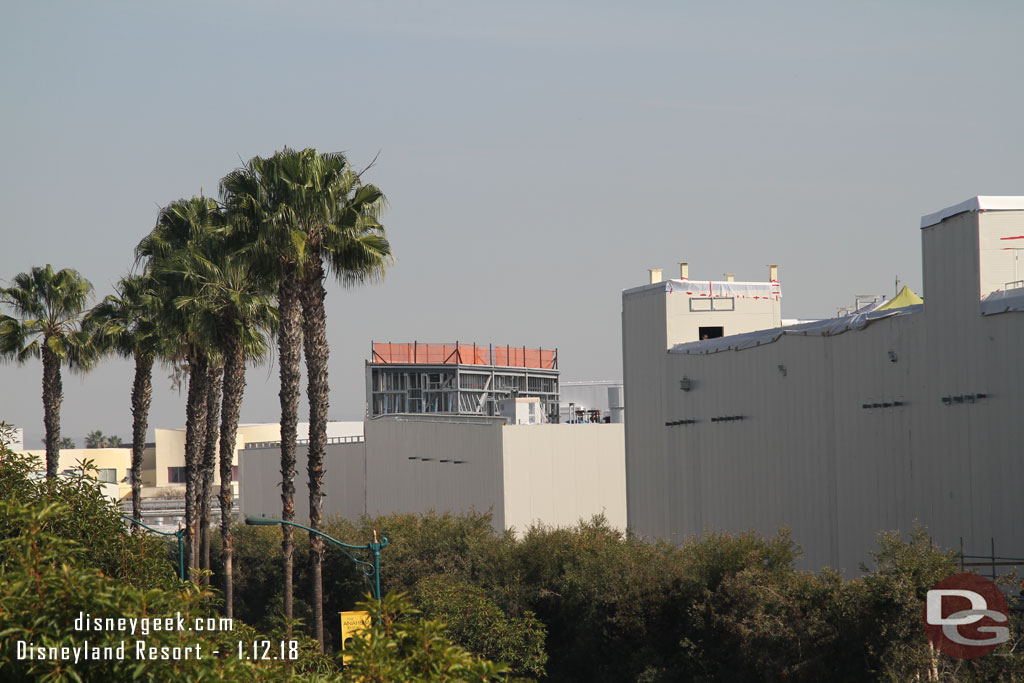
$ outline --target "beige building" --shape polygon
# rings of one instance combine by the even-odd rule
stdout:
[[[501,418],[462,416],[427,416],[399,415],[378,418],[365,422],[365,441],[329,445],[326,461],[324,513],[353,519],[365,514],[491,511],[495,530],[523,530],[536,523],[554,526],[568,526],[602,513],[615,528],[626,528],[625,472],[623,456],[623,424],[508,424]],[[280,516],[279,448],[269,445],[244,450],[240,459],[240,480],[245,493],[240,504],[243,516]],[[300,466],[296,483],[296,500],[308,499],[307,472]],[[299,519],[307,519],[305,505],[296,505]],[[298,453],[300,463],[306,454]]]
[[[185,429],[155,429],[155,487],[185,486]],[[280,425],[276,423],[240,424],[236,434],[235,452],[233,459],[235,474],[233,485],[234,494],[240,495],[237,472],[238,462],[238,453],[249,443],[280,441]],[[337,421],[328,423],[327,430],[328,439],[358,435],[362,435],[362,423],[354,421],[346,422]],[[298,432],[301,441],[308,436],[308,423],[299,423]],[[215,479],[215,483],[219,488],[219,473]]]
[[[119,500],[131,494],[130,474],[132,449],[122,448],[87,448],[64,449],[59,450],[58,472],[70,472],[78,470],[84,461],[89,460],[96,469],[99,482],[104,484],[106,495]],[[155,452],[151,447],[144,452],[143,467],[143,486],[152,486],[154,470]],[[45,449],[31,449],[24,452],[39,458],[41,470],[45,471]]]
[[[881,530],[909,530],[916,520],[928,527],[936,544],[975,554],[1023,555],[1024,547],[1018,521],[1024,428],[1024,290],[1017,249],[1024,246],[1024,197],[977,197],[922,219],[924,304],[862,310],[850,316],[790,326],[754,327],[724,310],[697,311],[663,282],[623,292],[623,343],[626,402],[626,459],[629,523],[639,534],[677,540],[710,529],[772,533],[787,526],[804,551],[803,567],[815,569],[827,565],[855,573]],[[701,340],[693,330],[722,325],[726,336]]]

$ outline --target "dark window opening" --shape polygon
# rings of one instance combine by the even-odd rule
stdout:
[[[724,337],[724,326],[704,326],[699,328],[699,338],[702,340]]]
[[[186,478],[185,467],[168,467],[168,483],[186,483]]]

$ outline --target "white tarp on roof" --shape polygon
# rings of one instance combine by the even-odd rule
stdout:
[[[679,280],[668,280],[664,283],[666,293],[684,293],[688,295],[713,298],[726,298],[779,299],[781,295],[781,290],[778,282],[746,282]]]
[[[1011,311],[1024,311],[1024,288],[1015,288],[1006,290],[992,292],[981,301],[980,311],[982,315],[991,315]]]
[[[817,321],[781,328],[777,328],[675,345],[669,352],[695,355],[715,353],[731,350],[739,350],[756,347],[774,342],[783,336],[834,336],[849,331],[862,329],[872,322],[885,318],[913,314],[923,309],[922,304],[902,308],[877,311],[873,309],[885,302],[879,302],[848,316]]]
[[[921,222],[921,228],[925,228],[939,223],[945,219],[958,214],[967,212],[984,211],[1024,210],[1024,196],[977,196],[963,202],[922,217]]]

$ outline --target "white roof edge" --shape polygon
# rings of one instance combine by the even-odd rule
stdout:
[[[592,386],[612,384],[615,385],[621,385],[624,381],[620,379],[621,380],[588,380],[570,381],[560,382],[560,387],[573,386]]]
[[[676,278],[670,278],[657,282],[636,286],[622,290],[622,294],[630,294],[646,290],[658,288],[669,291],[668,283],[691,283],[705,285],[757,286],[770,287],[779,283],[770,281],[731,281],[723,280],[719,281],[692,279],[683,280]]]
[[[939,223],[945,219],[964,212],[991,211],[1024,210],[1024,196],[976,196],[952,206],[943,209],[937,212],[922,216],[920,228],[925,228]]]

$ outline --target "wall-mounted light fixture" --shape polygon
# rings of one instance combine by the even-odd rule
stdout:
[[[894,350],[889,350],[888,353],[888,357],[890,361],[890,362],[895,363],[898,361],[898,357]]]
[[[691,391],[693,384],[692,380],[689,377],[684,375],[684,376],[680,381],[680,389],[685,392]]]
[[[787,376],[788,372],[787,367],[783,364],[779,364],[777,367],[778,370],[783,377]]]

